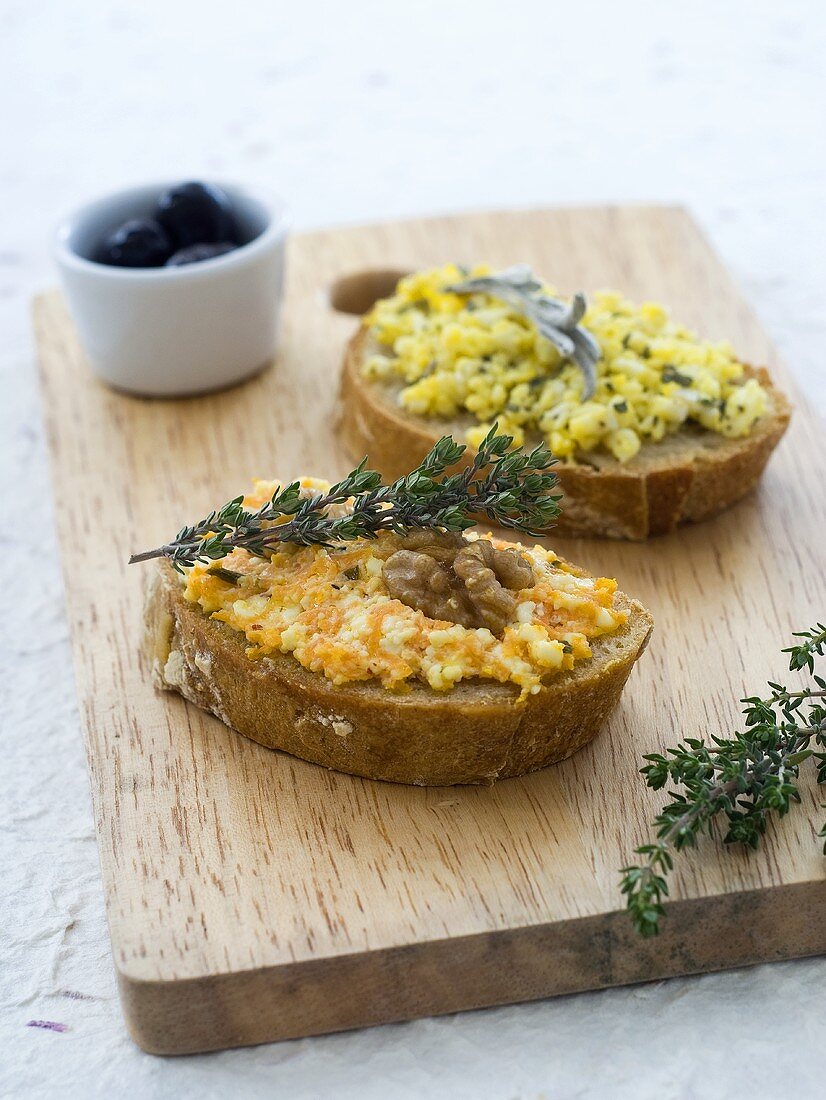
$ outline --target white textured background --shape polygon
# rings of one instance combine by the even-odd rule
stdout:
[[[824,116],[826,112],[826,10],[820,0],[536,2],[384,0],[384,4],[197,0],[0,1],[0,491],[2,495],[4,640],[0,649],[0,1095],[15,1096],[235,1097],[496,1100],[625,1097],[823,1096],[826,961],[799,962],[209,1056],[162,1060],[140,1053],[125,1035],[114,985],[71,668],[27,311],[29,294],[55,281],[46,246],[50,226],[69,208],[96,193],[152,177],[225,175],[270,184],[288,198],[297,229],[350,221],[492,206],[611,201],[682,201],[692,208],[738,277],[806,390],[824,402],[826,248]],[[63,1034],[28,1027],[32,1019],[65,1023]]]

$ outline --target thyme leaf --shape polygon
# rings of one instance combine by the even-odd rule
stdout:
[[[242,497],[238,496],[193,525],[183,527],[168,544],[130,556],[130,564],[158,557],[167,557],[179,572],[197,563],[222,559],[237,547],[266,559],[282,544],[329,546],[357,539],[373,539],[386,530],[400,534],[419,528],[458,532],[473,526],[480,514],[494,524],[536,536],[546,532],[559,512],[555,473],[551,469],[555,461],[549,450],[541,445],[528,452],[511,449],[512,437],[500,433],[494,424],[469,463],[461,472],[448,473],[467,449],[448,436],[441,438],[415,470],[387,485],[378,473],[366,468],[366,458],[342,480],[323,493],[303,494],[298,481],[281,488],[257,511],[245,510]],[[336,505],[347,505],[346,511],[329,511]]]

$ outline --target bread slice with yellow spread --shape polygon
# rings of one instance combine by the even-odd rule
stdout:
[[[590,577],[541,546],[528,547],[477,534],[417,533],[410,537],[389,532],[332,546],[284,546],[265,558],[236,548],[217,565],[201,561],[178,573],[164,560],[152,578],[146,609],[146,643],[156,685],[178,692],[252,740],[327,767],[374,779],[422,785],[483,784],[538,769],[568,757],[595,737],[617,703],[624,685],[652,630],[651,616],[638,602],[617,591],[616,581]],[[273,483],[260,483],[244,503],[253,507],[271,496]]]
[[[486,274],[484,266],[466,273],[452,265],[401,279],[394,296],[378,301],[346,348],[342,372],[340,434],[352,455],[368,454],[387,479],[402,475],[446,431],[474,447],[494,421],[520,444],[546,443],[557,457],[563,510],[555,531],[561,535],[641,539],[673,531],[680,524],[709,518],[733,504],[755,486],[790,420],[790,404],[765,371],[740,363],[728,345],[699,340],[653,302],[637,307],[612,291],[596,294],[581,322],[600,347],[593,393],[588,396],[582,375],[519,310],[489,294],[459,295],[446,290],[467,275]]]

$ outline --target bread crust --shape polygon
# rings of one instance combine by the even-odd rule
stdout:
[[[476,680],[462,682],[446,695],[417,682],[406,694],[393,694],[374,681],[337,685],[305,668],[289,653],[252,661],[245,655],[246,637],[228,626],[205,615],[198,606],[186,600],[180,578],[166,561],[162,563],[150,582],[145,615],[145,641],[155,683],[161,689],[174,690],[256,742],[327,767],[373,779],[420,785],[489,784],[501,778],[519,775],[565,759],[594,738],[614,708],[633,665],[646,646],[653,624],[650,614],[637,602],[618,592],[615,606],[630,610],[629,620],[620,630],[592,642],[593,658],[557,675],[521,704],[516,685]]]
[[[749,375],[757,377],[769,392],[770,409],[747,438],[733,440],[691,425],[660,443],[646,445],[632,461],[622,464],[609,455],[596,452],[573,464],[559,464],[556,470],[562,492],[562,511],[553,532],[566,537],[594,536],[635,540],[672,532],[680,524],[710,518],[739,500],[755,486],[788,425],[792,409],[785,395],[774,387],[766,370],[746,367]],[[360,369],[372,343],[368,330],[362,325],[348,344],[342,370],[340,436],[354,459],[369,455],[370,461],[388,479],[400,477],[416,465],[440,436],[451,432],[459,438],[475,423],[469,416],[450,422],[414,416],[397,405],[398,386],[365,380]]]

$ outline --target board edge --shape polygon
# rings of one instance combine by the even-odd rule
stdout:
[[[145,1052],[157,1055],[184,1055],[300,1038],[606,988],[826,954],[826,922],[813,923],[806,914],[826,906],[826,878],[777,888],[671,902],[660,936],[645,940],[636,933],[625,910],[551,924],[484,932],[467,936],[190,979],[147,980],[130,977],[126,969],[116,965],[122,1008],[132,1040]]]

